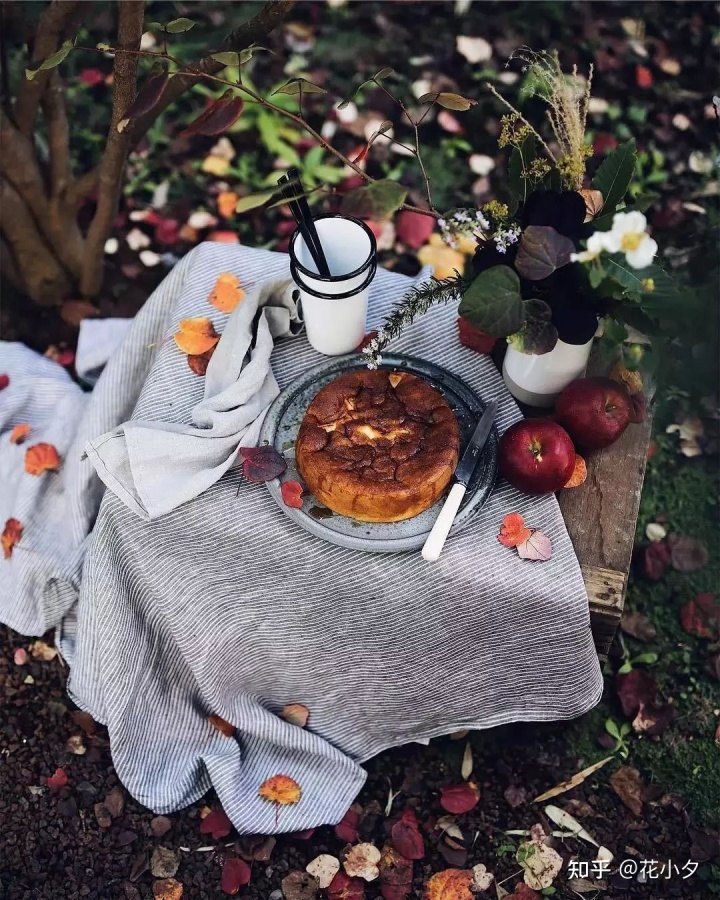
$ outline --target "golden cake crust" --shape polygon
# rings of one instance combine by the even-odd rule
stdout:
[[[433,505],[448,485],[458,461],[459,447],[459,429],[454,414],[441,394],[424,380],[408,373],[364,369],[343,374],[319,391],[309,406],[300,428],[296,445],[296,461],[299,473],[315,497],[335,512],[363,521],[388,522],[411,518]]]

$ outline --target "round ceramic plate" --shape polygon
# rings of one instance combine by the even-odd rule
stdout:
[[[309,495],[304,495],[302,509],[288,508],[282,500],[279,478],[267,483],[269,491],[283,512],[305,529],[323,540],[348,548],[376,552],[394,552],[420,549],[423,545],[442,506],[444,496],[432,507],[415,517],[395,523],[366,523],[336,514]],[[366,366],[359,354],[333,358],[310,370],[283,390],[271,406],[264,421],[259,443],[267,443],[275,447],[286,459],[288,468],[282,480],[300,480],[295,464],[295,445],[298,432],[308,406],[320,389],[342,374]],[[468,385],[447,370],[422,360],[404,356],[383,354],[382,369],[406,371],[425,379],[443,395],[455,414],[460,430],[461,456],[464,451],[485,407],[484,403]],[[467,525],[482,506],[492,491],[496,479],[498,434],[494,426],[480,457],[450,534],[454,534]]]

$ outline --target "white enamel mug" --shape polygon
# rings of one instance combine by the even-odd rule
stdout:
[[[291,275],[299,289],[304,321],[309,342],[320,353],[332,356],[351,352],[361,343],[365,335],[369,288],[377,269],[377,249],[374,235],[365,223],[355,218],[338,215],[315,218],[315,224],[331,275],[326,277],[320,275],[299,229],[292,236],[289,247]]]

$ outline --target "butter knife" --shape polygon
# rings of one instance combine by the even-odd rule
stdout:
[[[489,437],[498,407],[497,401],[492,400],[486,407],[477,425],[468,445],[454,474],[455,482],[422,549],[422,557],[429,562],[437,561],[461,504],[481,452]]]

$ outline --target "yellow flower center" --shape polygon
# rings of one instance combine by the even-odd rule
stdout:
[[[628,252],[636,250],[640,245],[645,236],[645,232],[630,232],[623,235],[621,242],[621,248],[623,252]]]

